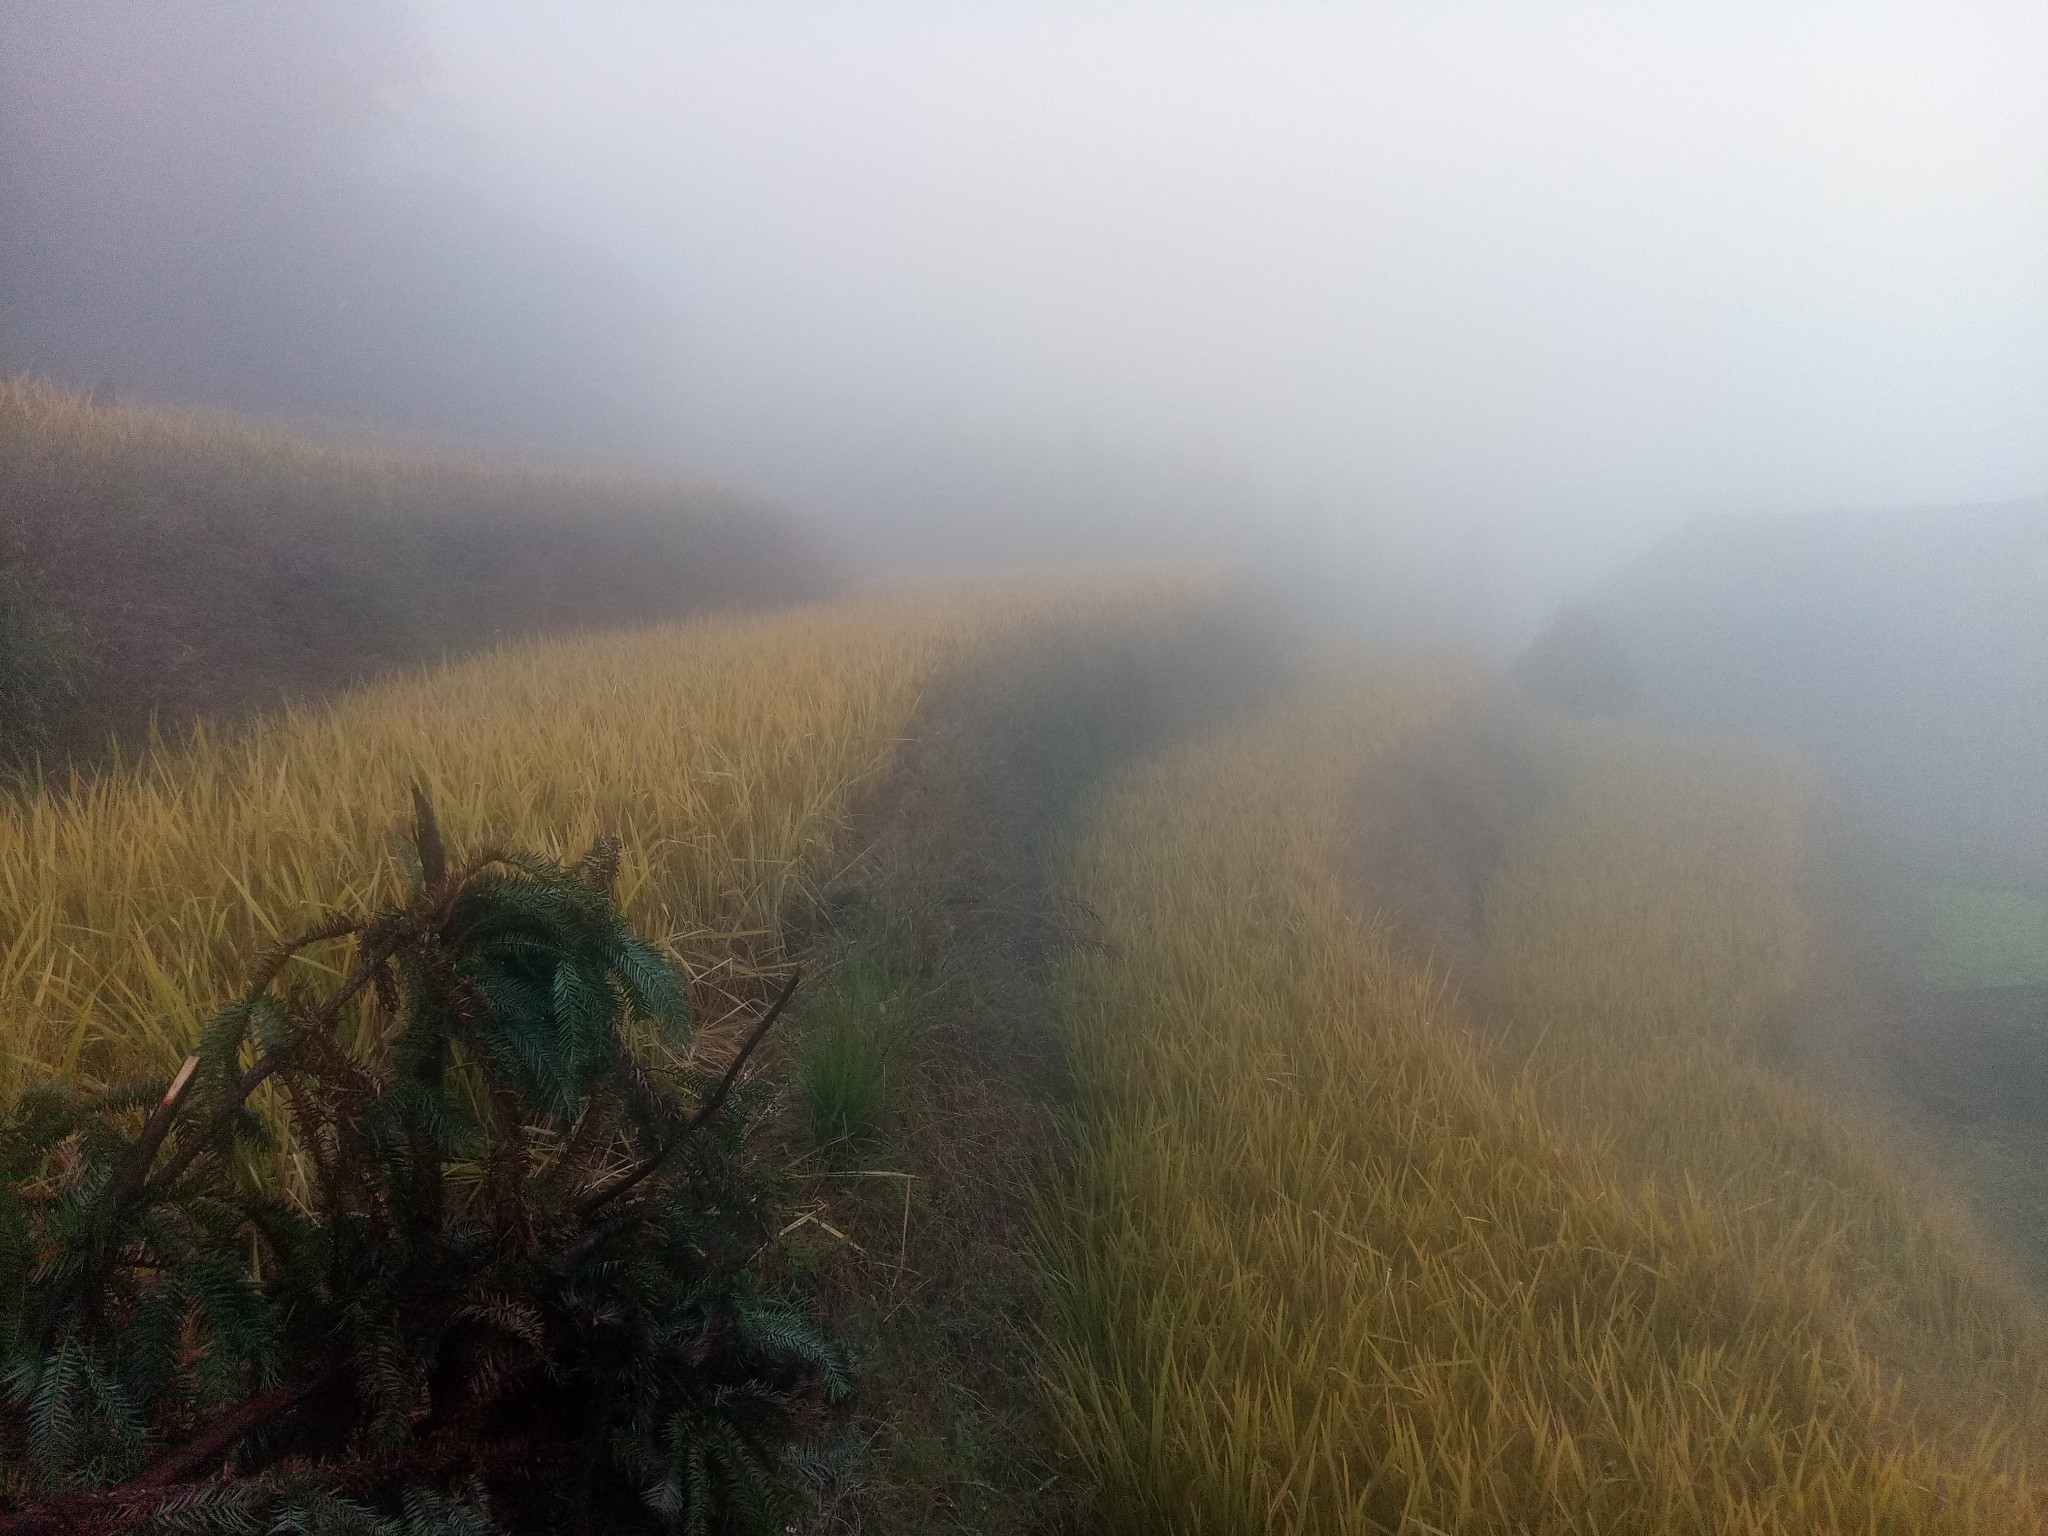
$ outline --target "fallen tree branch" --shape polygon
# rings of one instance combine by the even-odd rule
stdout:
[[[302,1382],[282,1386],[253,1399],[213,1423],[203,1434],[175,1449],[121,1485],[122,1490],[162,1487],[186,1480],[218,1456],[224,1455],[236,1442],[270,1422],[340,1376],[345,1367],[338,1364]]]

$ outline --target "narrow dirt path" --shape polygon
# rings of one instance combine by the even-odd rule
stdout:
[[[1063,908],[1054,886],[1055,857],[1075,806],[1114,767],[1257,696],[1277,671],[1268,644],[1249,621],[1228,615],[1064,636],[952,679],[929,703],[917,738],[862,820],[853,860],[825,895],[808,948],[822,968],[813,1013],[830,1009],[832,989],[881,953],[891,973],[914,978],[888,1006],[903,1010],[881,1128],[873,1137],[811,1153],[802,1186],[800,1245],[833,1330],[855,1348],[861,1380],[854,1412],[806,1531],[1026,1533],[1077,1528],[1089,1496],[1065,1464],[1039,1389],[1040,1285],[1029,1249],[1032,1190],[1057,1167],[1067,1074],[1050,987],[1061,956],[1088,939],[1088,915]]]
[[[1440,974],[1456,992],[1468,1020],[1482,1024],[1496,1012],[1484,981],[1485,900],[1488,882],[1507,853],[1514,830],[1537,806],[1542,792],[1526,718],[1507,699],[1485,695],[1443,727],[1389,761],[1371,767],[1354,787],[1344,868],[1364,904],[1382,918],[1408,957]]]

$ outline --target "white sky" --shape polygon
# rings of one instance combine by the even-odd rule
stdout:
[[[1088,452],[1230,487],[1247,523],[1308,508],[1385,559],[1483,587],[1516,622],[1695,513],[1985,500],[2048,491],[2048,5],[1950,3],[1290,4],[942,3],[419,0],[445,109],[470,133],[472,169],[505,195],[616,254],[669,300],[692,380],[683,446],[712,467],[872,528],[941,442],[1017,458]],[[957,520],[1003,515],[961,500]]]

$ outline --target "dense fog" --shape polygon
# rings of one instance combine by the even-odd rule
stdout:
[[[1698,516],[1995,501],[2048,490],[2048,13],[2025,3],[1375,4],[543,3],[539,0],[372,0],[289,7],[253,0],[5,0],[0,20],[0,365],[131,394],[708,471],[783,498],[872,566],[1254,552],[1324,605],[1513,644],[1555,605]]]

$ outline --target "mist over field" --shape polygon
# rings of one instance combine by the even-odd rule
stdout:
[[[1698,515],[1986,502],[2048,489],[2048,17],[2027,4],[1293,6],[529,3],[376,0],[311,8],[153,0],[64,5],[8,0],[0,50],[0,358],[71,381],[139,395],[700,469],[784,499],[871,567],[1254,551],[1338,609],[1518,644],[1555,604]]]
[[[2007,1536],[2048,1526],[2048,10],[2032,0],[777,0],[0,0],[0,1532],[348,1531],[367,1536],[1185,1532]]]

